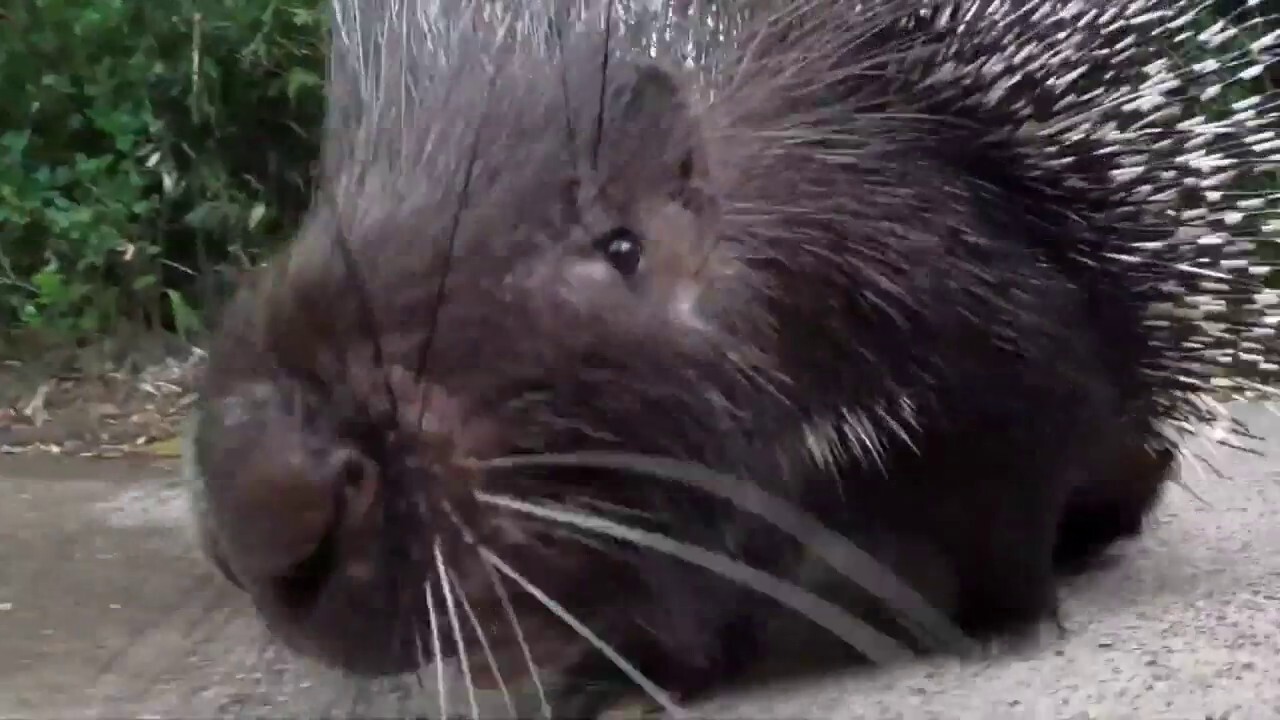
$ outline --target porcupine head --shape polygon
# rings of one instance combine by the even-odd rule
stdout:
[[[334,99],[365,119],[341,129],[346,147],[328,156],[325,185],[295,242],[245,286],[224,317],[211,351],[194,448],[204,485],[207,549],[228,577],[248,593],[272,632],[294,649],[361,676],[414,671],[435,657],[465,658],[478,684],[496,666],[510,685],[529,673],[565,668],[588,648],[582,636],[548,608],[547,598],[610,644],[624,645],[628,633],[650,637],[696,665],[715,616],[737,601],[726,589],[708,588],[702,571],[537,513],[539,507],[607,520],[741,556],[745,552],[709,497],[632,471],[581,466],[508,467],[493,463],[507,457],[605,450],[688,461],[726,472],[784,476],[762,436],[789,421],[764,352],[770,334],[751,298],[761,291],[730,243],[720,242],[714,159],[681,72],[606,49],[606,33],[579,31],[553,56],[495,52],[486,36],[458,33],[445,61],[419,62],[417,95],[396,106],[401,58],[378,55],[384,85]]]

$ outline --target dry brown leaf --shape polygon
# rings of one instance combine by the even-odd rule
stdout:
[[[50,388],[51,383],[47,382],[40,385],[33,397],[23,408],[22,413],[30,419],[36,427],[41,427],[48,418],[48,415],[45,409],[45,400]]]
[[[182,452],[181,438],[175,437],[153,443],[145,448],[148,453],[162,457],[167,457],[176,458],[181,456]]]

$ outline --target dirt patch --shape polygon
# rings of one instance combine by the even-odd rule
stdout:
[[[196,399],[194,385],[205,356],[199,349],[164,338],[150,338],[130,344],[122,351],[118,342],[91,348],[45,350],[34,344],[0,359],[0,454],[43,453],[79,456],[118,457],[132,453],[172,455],[186,415]]]

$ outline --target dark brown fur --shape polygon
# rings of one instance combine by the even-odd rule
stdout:
[[[286,643],[350,671],[373,675],[415,668],[434,630],[446,655],[456,655],[448,622],[431,624],[423,584],[438,579],[435,546],[484,626],[508,680],[528,672],[474,541],[494,550],[676,696],[691,697],[736,676],[755,656],[758,625],[779,610],[750,589],[673,558],[603,537],[592,547],[569,532],[479,502],[475,491],[564,504],[723,553],[785,579],[805,550],[777,531],[707,495],[638,473],[570,468],[551,471],[483,469],[476,461],[525,453],[614,450],[686,460],[730,474],[805,509],[884,562],[973,637],[1013,631],[1055,616],[1055,571],[1093,557],[1113,541],[1137,531],[1170,468],[1173,456],[1159,449],[1147,396],[1123,355],[1142,333],[1115,305],[1100,315],[1071,274],[1036,237],[1071,241],[1074,228],[1033,212],[1023,189],[975,171],[988,157],[964,157],[952,136],[885,135],[860,163],[833,165],[808,146],[771,146],[747,114],[733,134],[704,114],[675,74],[613,54],[600,113],[600,37],[588,32],[563,63],[500,65],[496,76],[456,66],[455,94],[434,108],[438,146],[410,132],[404,141],[423,150],[423,163],[400,179],[389,166],[335,182],[293,247],[241,293],[212,347],[195,454],[207,490],[210,550]],[[585,691],[611,668],[533,598],[507,583],[538,663],[570,673],[570,692]],[[622,227],[643,246],[643,265],[629,278],[613,272],[592,244]],[[867,437],[848,436],[815,453],[813,435],[847,416],[866,423]],[[482,675],[486,665],[464,620],[471,671]]]

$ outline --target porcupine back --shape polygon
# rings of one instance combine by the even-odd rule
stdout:
[[[1269,242],[1280,197],[1271,186],[1279,148],[1275,96],[1253,94],[1225,104],[1270,67],[1280,31],[1246,15],[1260,4],[1251,1],[1235,15],[1203,28],[1201,3],[1179,0],[1106,3],[1059,0],[1031,3],[985,0],[863,3],[839,12],[818,3],[800,3],[740,37],[741,60],[723,64],[708,112],[749,146],[749,135],[789,138],[793,149],[753,168],[763,177],[794,175],[796,154],[823,153],[834,162],[875,163],[885,147],[918,147],[924,156],[948,158],[995,192],[1004,212],[1014,203],[1043,232],[1028,238],[1086,292],[1104,342],[1112,341],[1113,369],[1142,414],[1167,421],[1169,429],[1189,431],[1220,416],[1212,397],[1254,397],[1274,376],[1279,356],[1274,337],[1278,298],[1262,284],[1273,265],[1259,245]],[[746,182],[759,196],[736,198],[746,207],[796,207],[795,182]],[[755,229],[785,237],[787,211],[781,210]],[[858,198],[831,198],[821,206],[832,214]],[[1206,100],[1226,106],[1209,117]]]

